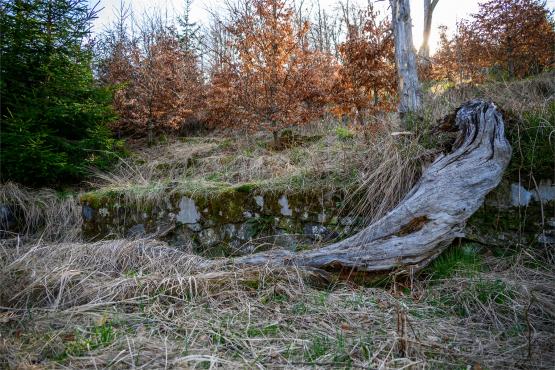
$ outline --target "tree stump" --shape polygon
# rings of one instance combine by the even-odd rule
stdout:
[[[450,245],[455,238],[464,236],[465,223],[483,203],[485,196],[498,185],[511,157],[511,147],[505,136],[502,116],[494,104],[478,100],[471,100],[456,110],[455,121],[450,123],[451,128],[458,131],[458,135],[449,153],[439,155],[425,171],[418,182],[398,205],[381,219],[345,240],[314,250],[297,253],[283,250],[275,250],[234,259],[235,265],[291,265],[327,269],[351,269],[356,271],[383,272],[406,268],[416,271],[424,267]]]

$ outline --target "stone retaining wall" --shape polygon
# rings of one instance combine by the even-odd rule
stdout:
[[[142,205],[129,206],[116,194],[100,196],[86,193],[82,198],[85,235],[90,238],[155,235],[175,246],[210,255],[237,254],[249,253],[256,249],[277,245],[294,250],[301,249],[318,241],[326,241],[347,236],[360,226],[362,220],[347,216],[348,212],[339,213],[344,198],[342,192],[305,193],[301,194],[269,193],[264,194],[245,187],[237,187],[209,196],[174,193],[164,196],[153,205],[146,202]],[[529,190],[522,184],[505,181],[487,197],[484,205],[469,221],[465,231],[469,239],[488,244],[503,245],[539,242],[555,243],[555,185],[548,181],[540,181],[536,190]]]
[[[139,202],[126,200],[125,193],[112,191],[87,193],[81,196],[84,236],[88,239],[138,237],[152,234],[174,246],[207,255],[228,255],[249,253],[276,245],[294,250],[310,247],[317,243],[345,237],[358,229],[362,223],[362,219],[349,217],[349,208],[340,213],[345,195],[344,191],[316,191],[302,193],[272,192],[263,193],[253,187],[243,185],[234,187],[208,195],[172,191],[160,196],[155,200]],[[467,238],[486,244],[505,246],[523,243],[555,244],[555,185],[549,180],[538,180],[537,186],[504,180],[498,188],[487,196],[484,204],[468,222],[465,230]],[[16,206],[0,203],[0,236],[7,236],[24,229],[24,220],[19,220]]]
[[[500,186],[487,196],[483,206],[469,220],[465,231],[468,238],[482,243],[503,246],[534,243],[547,244],[555,244],[555,185],[549,180],[541,180],[537,182],[537,186],[529,186],[516,182],[504,180]]]
[[[264,194],[252,189],[236,187],[209,196],[205,195],[176,193],[167,194],[153,204],[133,205],[126,204],[123,196],[115,194],[99,196],[93,193],[82,195],[81,200],[83,212],[85,236],[92,239],[105,237],[138,236],[153,234],[175,246],[210,255],[249,253],[256,249],[277,245],[295,250],[318,241],[328,241],[351,233],[359,220],[339,214],[343,199],[343,193],[326,191],[297,194],[277,193],[273,192]]]

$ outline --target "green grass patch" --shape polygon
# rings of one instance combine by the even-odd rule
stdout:
[[[276,324],[272,324],[262,327],[249,327],[247,330],[247,336],[250,337],[258,337],[265,336],[276,335],[279,333],[280,329],[278,325]]]
[[[347,128],[342,126],[338,126],[335,130],[335,133],[338,139],[345,141],[353,138],[354,137],[354,133],[352,132]]]
[[[91,351],[108,346],[116,339],[116,333],[110,322],[107,322],[101,325],[94,326],[83,332],[76,332],[73,339],[65,343],[65,350],[54,360],[63,361],[69,356],[76,357],[82,356]]]
[[[299,315],[300,316],[304,315],[308,312],[308,308],[306,304],[303,302],[299,302],[293,305],[291,310],[295,315]]]
[[[218,148],[223,149],[228,149],[233,148],[234,144],[235,144],[233,140],[229,138],[225,138],[227,139],[223,139],[218,145]]]
[[[471,276],[474,275],[482,270],[483,262],[479,253],[479,249],[477,245],[470,243],[459,246],[452,246],[445,251],[424,270],[424,274],[431,276],[435,280],[439,280],[446,279],[455,275]]]
[[[326,362],[330,362],[330,358],[334,366],[350,367],[352,361],[349,354],[348,345],[345,336],[339,332],[336,337],[332,338],[322,335],[316,335],[310,338],[303,355],[305,360],[312,363],[318,363],[322,357],[326,357]]]
[[[553,174],[553,165],[555,158],[555,146],[553,143],[553,132],[555,132],[555,101],[551,101],[545,110],[531,111],[523,113],[521,118],[508,118],[506,126],[506,134],[513,147],[514,151],[512,160],[507,171],[512,178],[518,179],[518,173],[526,174],[531,173],[550,176]]]
[[[206,180],[217,182],[221,182],[223,181],[225,177],[222,173],[218,172],[215,172],[211,173],[206,176]]]
[[[474,294],[478,301],[484,304],[493,303],[500,305],[504,305],[508,300],[514,296],[513,291],[501,280],[497,279],[492,281],[480,280],[476,282],[471,291]]]
[[[269,304],[273,302],[276,303],[283,303],[288,301],[289,299],[287,295],[277,293],[273,293],[273,294],[268,295],[261,298],[261,303],[265,304]]]
[[[461,283],[465,287],[458,291],[441,290],[432,295],[427,301],[432,306],[440,310],[436,313],[444,315],[446,313],[453,314],[460,317],[468,317],[476,314],[485,315],[484,308],[498,312],[498,313],[505,312],[510,309],[510,302],[517,294],[515,290],[500,279],[488,280],[480,278],[472,278],[471,280]]]
[[[305,356],[309,362],[315,362],[321,357],[327,354],[331,349],[331,344],[329,340],[326,336],[315,336],[310,339],[310,341],[305,351]]]

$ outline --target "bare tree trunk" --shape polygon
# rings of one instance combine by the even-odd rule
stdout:
[[[277,60],[278,46],[276,37],[274,35],[273,40],[271,58],[270,62],[271,70],[270,74],[269,99],[270,103],[269,116],[274,143],[276,150],[279,146],[279,129],[275,120],[274,116],[278,110],[276,105],[277,79],[278,81],[277,72],[277,66],[278,62]],[[274,1],[272,11],[273,19],[272,33],[276,34],[275,26],[277,23],[278,14],[277,16],[277,5]]]
[[[482,205],[486,195],[498,185],[511,157],[511,147],[504,134],[504,125],[502,117],[494,104],[474,99],[457,109],[455,122],[447,122],[459,131],[450,153],[439,155],[424,173],[422,177],[399,205],[382,218],[353,236],[334,244],[315,250],[296,253],[283,250],[277,250],[234,259],[234,263],[240,265],[294,265],[314,268],[349,269],[362,271],[383,272],[399,269],[416,271],[422,268],[441,253],[457,237],[462,237],[466,220]]]
[[[429,38],[430,38],[432,22],[433,12],[439,0],[424,0],[424,20],[423,39],[422,44],[419,50],[419,55],[423,64],[428,65],[430,64],[429,58],[430,58]]]
[[[279,149],[280,147],[280,143],[279,132],[277,129],[272,131],[273,139],[273,144],[275,149]],[[275,126],[275,123],[274,125],[271,126]]]
[[[402,118],[406,117],[410,113],[420,114],[422,110],[422,94],[417,72],[417,62],[413,44],[409,0],[390,0],[392,11],[392,23],[395,41],[395,56],[398,74],[398,87],[400,99],[399,108],[399,112]]]
[[[513,53],[514,49],[513,46],[512,39],[510,36],[508,39],[507,51],[507,55],[508,67],[509,78],[512,79],[515,77],[515,72],[514,57]]]
[[[149,106],[147,122],[147,143],[149,147],[153,145],[154,141],[154,122],[152,109],[153,101],[152,103],[153,97],[151,96],[149,100]]]

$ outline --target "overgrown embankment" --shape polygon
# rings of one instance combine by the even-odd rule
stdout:
[[[360,205],[365,204],[372,209],[372,218],[378,217],[398,202],[419,176],[421,158],[401,153],[408,150],[421,154],[425,152],[416,142],[405,149],[401,143],[386,134],[370,142],[361,135],[345,135],[330,128],[322,128],[319,135],[297,135],[298,142],[278,151],[269,148],[263,137],[249,142],[238,138],[229,138],[218,143],[217,139],[205,138],[173,142],[158,150],[173,152],[189,152],[187,159],[159,157],[160,162],[148,160],[149,151],[141,152],[121,165],[120,170],[104,181],[101,189],[81,195],[85,220],[84,227],[87,236],[93,237],[141,235],[154,234],[180,248],[202,252],[213,249],[229,254],[235,251],[243,254],[263,245],[267,247],[274,245],[295,249],[314,242],[344,236],[365,222]],[[366,188],[368,172],[378,181]],[[125,172],[132,168],[134,173]]]
[[[362,134],[324,128],[317,132],[303,132],[304,137],[319,137],[279,151],[266,147],[267,138],[189,138],[136,152],[113,173],[99,175],[92,193],[61,196],[52,191],[28,192],[16,185],[2,186],[1,203],[13,206],[15,221],[29,220],[19,236],[0,240],[0,367],[39,366],[54,368],[204,367],[363,368],[516,368],[520,367],[551,368],[555,341],[555,261],[548,237],[555,210],[539,186],[553,180],[553,131],[554,81],[541,79],[475,89],[485,95],[497,93],[499,105],[505,110],[515,155],[503,183],[469,224],[493,240],[467,235],[477,242],[461,239],[418,276],[403,277],[393,273],[378,283],[361,274],[331,275],[321,271],[302,271],[291,268],[238,268],[228,265],[206,267],[205,259],[186,248],[179,249],[157,239],[114,239],[91,243],[80,241],[81,216],[80,199],[99,209],[112,197],[127,208],[127,215],[156,206],[175,195],[177,219],[182,198],[206,197],[219,204],[218,194],[225,195],[220,211],[234,209],[229,204],[248,196],[251,207],[258,207],[254,195],[267,194],[276,201],[274,212],[282,212],[279,200],[286,193],[291,213],[294,194],[338,193],[354,201],[353,207],[343,209],[346,215],[353,213],[368,221],[390,209],[406,193],[427,161],[441,149],[424,128],[419,140],[391,137],[387,132],[367,140]],[[429,98],[430,122],[469,94],[463,88]],[[198,214],[204,210],[198,202]]]

